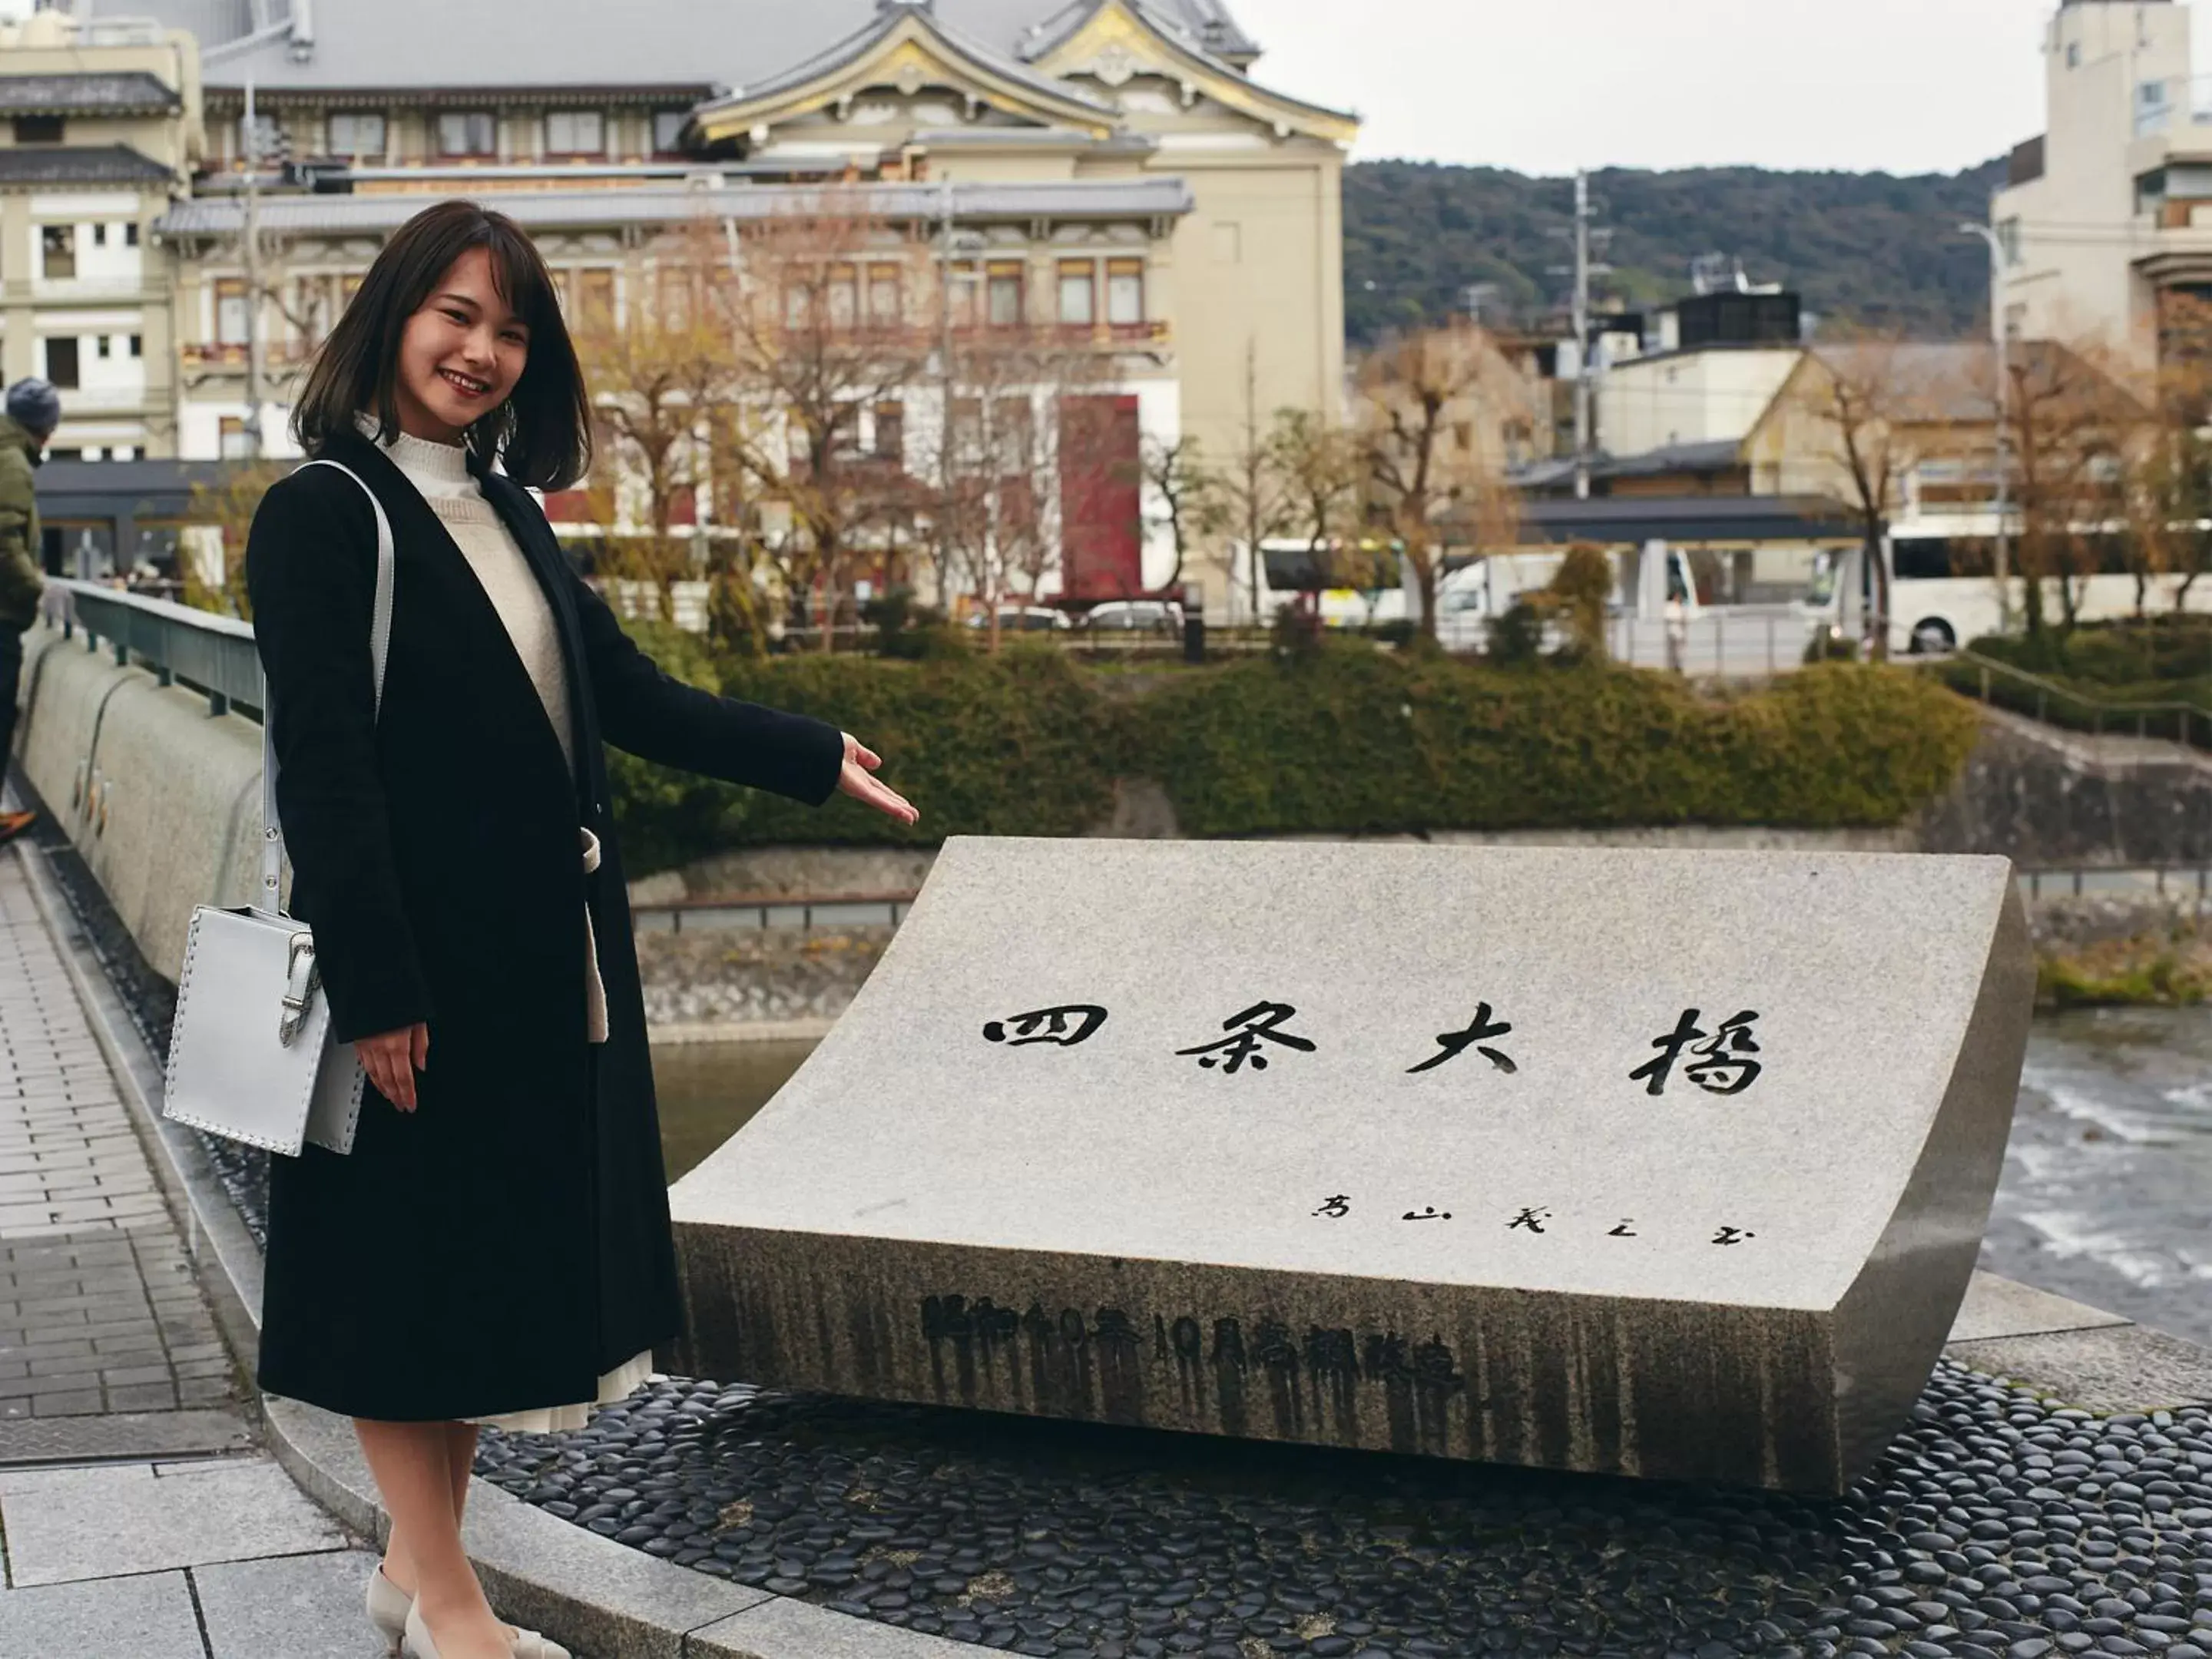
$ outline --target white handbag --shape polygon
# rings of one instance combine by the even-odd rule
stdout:
[[[263,779],[264,843],[258,903],[238,910],[200,905],[191,917],[167,1060],[163,1115],[202,1130],[288,1156],[298,1156],[306,1139],[340,1154],[352,1147],[366,1076],[354,1047],[331,1039],[328,998],[322,992],[311,930],[284,914],[280,901],[283,842],[276,803],[277,761],[270,732],[270,710],[264,705]],[[389,522],[374,493],[349,468],[326,459],[307,464],[333,466],[355,480],[370,497],[377,532],[377,563],[371,640],[375,705],[380,710],[392,622],[395,554]]]

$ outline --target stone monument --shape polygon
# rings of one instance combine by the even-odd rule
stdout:
[[[674,1364],[701,1375],[873,1398],[1559,1468],[1833,1492],[1862,1474],[1908,1416],[1966,1291],[2003,1153],[2029,1022],[2034,974],[2021,904],[2002,858],[1486,848],[1402,845],[954,839],[866,987],[817,1051],[756,1119],[671,1191],[691,1331]]]

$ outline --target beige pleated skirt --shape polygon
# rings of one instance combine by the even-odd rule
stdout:
[[[546,1434],[574,1431],[586,1426],[594,1409],[621,1401],[643,1385],[652,1374],[652,1353],[647,1349],[599,1377],[593,1400],[463,1420],[514,1433]],[[596,1044],[607,1039],[606,999],[596,958],[596,943],[588,908],[586,913],[587,1017],[588,1039]],[[598,840],[588,830],[580,830],[584,869],[588,873],[598,869],[602,854]]]

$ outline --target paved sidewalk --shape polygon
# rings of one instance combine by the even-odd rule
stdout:
[[[220,1337],[165,1204],[17,852],[0,852],[0,1656],[24,1659],[371,1659],[385,1650],[362,1613],[362,1586],[374,1561],[254,1445],[243,1403],[245,1383]]]

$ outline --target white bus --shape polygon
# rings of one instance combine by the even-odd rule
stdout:
[[[2001,586],[1993,571],[1993,538],[1904,522],[1899,525],[1884,544],[1890,571],[1889,644],[1892,653],[1941,653],[2021,625],[2026,612],[2026,581],[2015,574]],[[1864,549],[1855,547],[1818,556],[1805,605],[1813,623],[1845,638],[1863,638],[1874,599]],[[2116,535],[2104,538],[2106,551],[2095,572],[2072,577],[2075,617],[2081,622],[2110,622],[2135,615],[2138,608],[2137,579],[2128,570]],[[2172,611],[2182,576],[2154,574],[2141,598],[2142,607],[2153,615]],[[2055,622],[2065,613],[2058,580],[2046,577],[2042,595],[2045,615]],[[2185,609],[2212,612],[2212,575],[2191,585]]]

